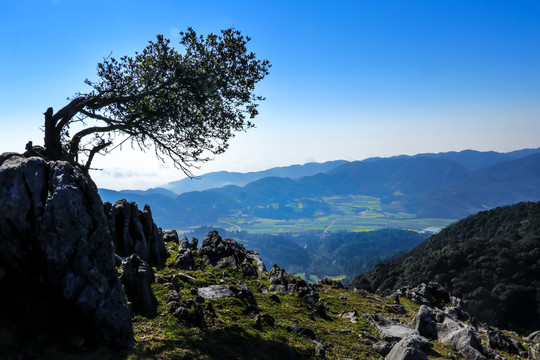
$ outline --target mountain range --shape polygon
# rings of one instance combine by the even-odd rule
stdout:
[[[168,189],[152,189],[144,191],[114,191],[100,188],[100,194],[103,200],[113,202],[122,198],[151,206],[155,220],[166,228],[183,228],[210,224],[234,214],[240,214],[247,219],[265,218],[283,220],[305,218],[331,214],[335,211],[324,199],[333,196],[368,195],[379,199],[383,210],[389,212],[414,214],[418,218],[438,218],[457,219],[479,211],[522,201],[540,201],[540,149],[525,149],[508,153],[466,151],[385,158],[372,158],[361,161],[336,161],[319,164],[313,163],[272,169],[262,172],[241,174],[223,172],[206,174],[202,179],[210,179],[201,185],[201,189],[210,184],[230,184],[225,186],[199,191],[190,191],[175,195],[170,189],[180,192],[187,188],[187,184],[198,181],[186,179],[168,184]]]

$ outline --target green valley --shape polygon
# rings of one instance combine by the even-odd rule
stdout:
[[[363,195],[335,195],[318,199],[307,199],[310,203],[322,203],[327,211],[315,211],[312,217],[298,217],[290,216],[291,211],[298,214],[305,206],[306,199],[296,199],[282,204],[275,203],[267,205],[263,204],[256,205],[259,209],[268,210],[277,215],[283,213],[283,219],[277,216],[273,218],[259,217],[253,214],[252,207],[246,207],[226,217],[221,218],[207,225],[211,226],[225,228],[230,231],[245,231],[257,234],[273,234],[288,233],[295,234],[303,232],[319,232],[323,235],[327,232],[346,231],[358,232],[389,228],[407,229],[417,231],[421,231],[426,228],[439,229],[444,227],[455,221],[455,219],[439,218],[420,218],[415,214],[399,211],[400,206],[398,202],[388,205],[384,205],[380,198]],[[192,226],[184,228],[176,229],[181,233],[188,233],[199,226]]]

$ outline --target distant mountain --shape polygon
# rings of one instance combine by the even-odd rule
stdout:
[[[405,203],[406,207],[414,209],[417,214],[455,218],[462,217],[480,210],[493,208],[511,204],[522,201],[535,201],[540,200],[540,153],[534,153],[524,157],[508,161],[501,162],[486,168],[473,172],[454,184],[439,190],[419,193],[407,199]]]
[[[442,153],[423,153],[411,156],[405,155],[394,156],[390,158],[411,158],[426,157],[438,159],[452,160],[468,169],[468,170],[473,171],[479,170],[496,164],[502,162],[520,158],[532,154],[540,152],[540,148],[533,148],[531,149],[526,149],[518,150],[506,153],[502,153],[491,151],[484,152],[472,150],[466,150],[458,152],[453,151]],[[377,160],[382,158],[370,158],[369,160]]]
[[[468,170],[454,161],[424,157],[412,158],[387,158],[374,161],[357,161],[342,165],[328,172],[328,178],[324,180],[327,194],[366,194],[385,197],[391,196],[395,197],[444,188],[461,180],[469,174]]]
[[[407,285],[435,280],[458,297],[462,297],[472,312],[481,320],[520,331],[530,331],[540,329],[540,202],[533,203],[528,202],[477,213],[446,228],[402,257],[389,263],[377,265],[370,271],[358,277],[351,283],[351,287],[363,288],[369,291],[389,292]]]
[[[267,170],[261,171],[244,173],[223,171],[217,172],[213,172],[202,175],[198,178],[190,179],[188,178],[168,183],[160,187],[178,194],[193,191],[201,191],[214,188],[220,188],[229,185],[243,186],[249,183],[265,177],[286,177],[294,179],[319,173],[323,173],[347,162],[344,160],[338,160],[321,163],[308,163],[301,165],[296,165],[272,168]]]
[[[133,195],[138,196],[145,196],[160,195],[165,196],[171,198],[176,198],[177,194],[169,190],[162,188],[157,187],[159,188],[153,188],[145,190],[125,190],[115,191],[113,192],[121,195],[123,194],[127,196]],[[110,191],[112,190],[102,189],[99,191]]]
[[[126,191],[116,192],[101,188],[100,193],[103,200],[112,202],[122,198],[139,203],[141,207],[146,203],[151,205],[154,218],[165,228],[181,228],[211,224],[229,216],[241,214],[245,219],[260,218],[281,220],[307,218],[332,214],[333,210],[323,199],[333,196],[366,195],[378,197],[385,212],[403,212],[414,215],[418,218],[433,218],[458,219],[481,210],[512,204],[521,201],[540,201],[540,153],[532,150],[523,150],[507,154],[466,151],[457,153],[435,154],[448,159],[423,156],[385,158],[351,162],[340,161],[322,164],[308,164],[297,167],[270,169],[268,173],[280,171],[292,175],[329,168],[325,174],[321,172],[300,178],[268,176],[256,180],[242,186],[232,185],[201,191],[187,192],[173,198],[170,191],[155,189],[144,191]],[[512,158],[521,154],[527,155],[472,171],[452,158],[460,159],[461,163],[488,164],[496,159]]]

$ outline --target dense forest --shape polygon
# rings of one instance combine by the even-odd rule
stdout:
[[[404,286],[423,282],[436,281],[456,295],[463,298],[471,312],[480,319],[495,325],[525,332],[540,329],[540,202],[534,203],[528,202],[481,212],[466,218],[448,227],[400,258],[384,264],[377,265],[370,271],[353,280],[351,286],[386,293]]]
[[[267,234],[253,234],[243,231],[229,231],[219,228],[217,230],[224,237],[229,237],[243,243],[246,247],[258,251],[267,266],[271,266],[275,263],[285,268],[291,273],[304,273],[308,280],[311,275],[321,278],[328,276],[346,276],[345,281],[371,269],[375,264],[400,256],[426,239],[428,235],[410,231],[395,229],[388,229],[366,232],[343,232],[329,233],[322,237],[320,232],[296,234],[271,235]],[[186,237],[204,238],[205,234],[214,229],[209,227],[200,227]]]

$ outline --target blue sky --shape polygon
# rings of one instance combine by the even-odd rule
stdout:
[[[86,78],[95,79],[96,64],[112,52],[113,56],[131,55],[160,33],[175,40],[178,32],[190,26],[202,35],[232,26],[253,38],[249,46],[259,57],[269,59],[273,65],[271,73],[259,86],[258,92],[267,97],[256,120],[257,127],[232,139],[229,151],[197,170],[198,174],[217,170],[252,171],[280,165],[339,159],[355,160],[369,157],[469,149],[505,151],[540,145],[540,1],[459,0],[401,1],[364,0],[350,1],[204,1],[158,0],[153,1],[3,0],[0,13],[0,39],[3,47],[0,62],[0,151],[22,151],[26,142],[42,143],[42,114],[50,105],[57,109],[66,104],[66,98],[87,89],[83,82]],[[91,174],[99,187],[144,189],[182,178],[182,174],[167,164],[162,164],[150,154],[141,154],[126,149],[105,158],[97,158],[93,164],[106,170]]]

